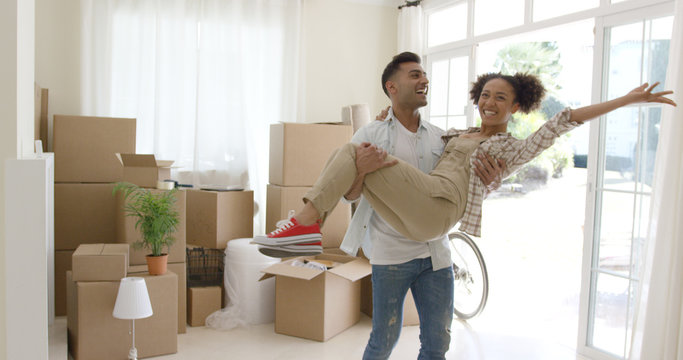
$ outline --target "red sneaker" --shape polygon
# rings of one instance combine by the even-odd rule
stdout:
[[[277,246],[319,242],[322,237],[319,224],[317,222],[312,225],[306,226],[299,224],[293,217],[288,220],[283,220],[278,222],[278,228],[267,235],[256,236],[250,243],[254,244],[272,246]]]

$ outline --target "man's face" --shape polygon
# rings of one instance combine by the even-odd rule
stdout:
[[[390,80],[388,89],[392,97],[392,102],[400,106],[410,107],[416,109],[427,105],[428,81],[426,74],[421,65],[415,62],[408,62],[401,64],[399,69]]]

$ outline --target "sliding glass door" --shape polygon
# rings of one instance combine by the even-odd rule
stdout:
[[[580,350],[595,359],[628,358],[642,256],[647,236],[655,155],[658,141],[662,104],[628,106],[610,113],[592,125],[591,154],[589,161],[593,166],[586,223],[587,233],[584,252],[584,283],[579,345]],[[622,95],[643,82],[662,83],[657,89],[664,89],[669,45],[673,21],[673,16],[658,16],[655,8],[651,13],[647,11],[604,18],[598,22],[598,35],[602,41],[602,62],[596,69],[601,79],[596,82],[600,101],[609,100]]]

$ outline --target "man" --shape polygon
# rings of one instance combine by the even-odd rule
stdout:
[[[403,302],[408,290],[411,289],[420,319],[421,346],[418,359],[444,359],[450,343],[450,327],[453,316],[453,290],[454,282],[449,243],[446,236],[426,242],[418,242],[407,238],[394,229],[376,213],[365,199],[361,199],[341,247],[347,253],[356,255],[361,246],[372,265],[373,310],[372,331],[363,356],[363,360],[388,359],[399,337],[402,326]],[[359,129],[353,137],[351,142],[363,145],[357,150],[356,163],[358,174],[351,189],[345,196],[346,201],[357,201],[360,197],[365,175],[383,166],[387,153],[412,164],[424,172],[428,172],[434,168],[443,150],[443,130],[426,122],[421,121],[419,109],[427,105],[428,81],[419,56],[413,53],[405,52],[395,56],[382,73],[382,88],[392,102],[386,121],[375,121]],[[478,166],[477,173],[485,184],[489,184],[502,172],[503,164],[486,159],[485,166]]]

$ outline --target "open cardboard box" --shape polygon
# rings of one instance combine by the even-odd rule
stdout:
[[[162,181],[170,179],[170,175],[171,165],[175,162],[170,160],[157,160],[153,154],[134,154],[116,153],[116,156],[123,167],[123,181],[132,183],[144,188],[157,188],[157,181]]]
[[[316,256],[294,258],[271,266],[263,270],[265,274],[260,280],[276,277],[275,332],[318,341],[326,341],[360,321],[360,280],[371,274],[371,266],[366,259],[342,255],[321,254]],[[330,261],[335,264],[331,269],[324,270],[293,266],[292,262],[306,260]]]

